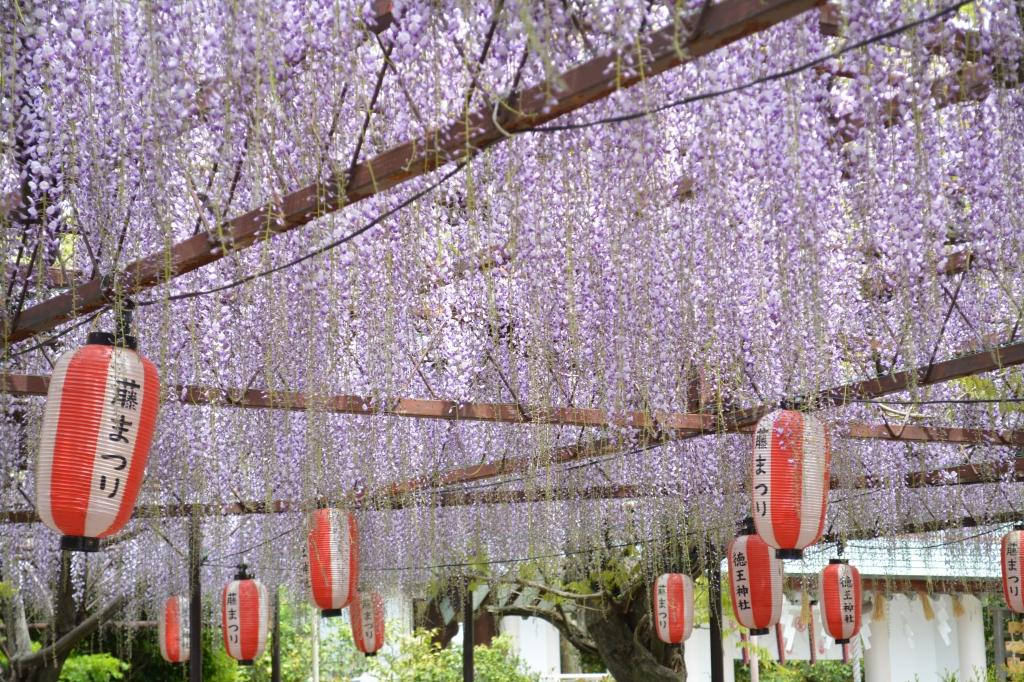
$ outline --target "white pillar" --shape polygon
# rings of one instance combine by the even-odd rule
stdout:
[[[759,682],[759,658],[754,646],[756,646],[760,637],[751,635],[749,639],[751,645],[750,652],[749,663],[750,682]]]
[[[894,604],[890,601],[886,606],[883,619],[870,621],[870,648],[863,649],[863,658],[864,678],[865,682],[892,682],[892,667],[890,651],[889,620]],[[885,598],[876,593],[874,599]]]
[[[313,608],[313,615],[312,652],[312,667],[311,674],[312,682],[320,682],[319,659],[320,629],[320,625],[321,615],[318,608]]]
[[[959,681],[964,682],[983,682],[986,678],[986,655],[982,608],[981,602],[975,597],[971,595],[959,595],[960,604],[963,608],[964,613],[956,618],[960,666]]]

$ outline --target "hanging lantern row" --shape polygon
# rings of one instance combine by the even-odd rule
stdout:
[[[182,663],[188,661],[190,652],[189,625],[189,609],[187,600],[183,596],[176,595],[168,598],[159,614],[158,623],[158,637],[161,656],[170,663]]]
[[[125,308],[118,320],[118,333],[90,332],[85,346],[64,353],[56,363],[50,381],[41,428],[39,454],[36,463],[35,506],[44,524],[62,534],[61,550],[97,551],[100,539],[119,531],[131,517],[142,481],[157,418],[159,398],[159,377],[154,365],[137,352],[137,341],[130,333],[131,309]]]
[[[814,418],[796,411],[783,409],[771,413],[759,420],[754,431],[751,488],[752,514],[758,535],[769,545],[777,549],[778,557],[784,559],[801,559],[803,549],[817,542],[823,533],[827,507],[830,477],[830,439],[827,427]]]
[[[654,583],[653,606],[653,619],[657,636],[662,642],[672,645],[678,645],[688,639],[692,633],[694,614],[694,583],[689,576],[678,573],[667,573],[659,576]]]
[[[228,583],[222,591],[222,631],[225,647],[229,655],[243,665],[251,665],[264,651],[267,639],[269,606],[268,594],[264,585],[249,574],[245,564],[241,564],[234,580]]]
[[[357,525],[355,516],[349,512],[336,509],[320,509],[313,512],[308,540],[308,558],[312,599],[326,617],[340,616],[342,610],[352,602],[356,594],[359,571],[359,546]]]
[[[382,596],[376,591],[360,592],[349,606],[350,623],[354,642],[357,648],[368,657],[375,656],[377,651],[384,645],[384,602]]]

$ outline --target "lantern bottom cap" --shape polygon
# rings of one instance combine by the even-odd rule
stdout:
[[[377,654],[377,652],[376,651],[372,652],[364,653],[367,658],[371,657],[375,657]]]
[[[254,660],[252,659],[248,659],[244,660],[240,660],[238,661],[239,665],[250,666],[254,665]]]
[[[62,535],[60,543],[60,549],[65,551],[88,552],[95,552],[99,551],[99,539],[92,537],[76,536]]]
[[[770,630],[769,628],[753,628],[749,629],[749,636],[756,636],[769,634]]]
[[[851,639],[846,638],[848,639],[835,639],[835,643],[838,644],[846,644],[850,643]]]
[[[342,609],[323,609],[321,612],[321,616],[326,618],[339,617],[342,615]]]
[[[787,549],[776,549],[776,558],[786,560],[798,560],[803,558],[803,553],[801,549],[794,549],[791,548]]]

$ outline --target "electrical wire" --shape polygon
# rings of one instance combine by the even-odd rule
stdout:
[[[248,275],[228,283],[208,289],[180,293],[157,299],[138,301],[137,306],[147,306],[169,301],[185,300],[232,289],[250,281],[279,272],[311,259],[356,238],[434,190],[465,168],[466,162],[461,162],[435,182],[410,196],[394,207],[379,215],[363,226],[334,241],[324,245],[290,261],[274,267]]]
[[[512,135],[521,135],[531,133],[551,133],[585,129],[601,125],[621,123],[646,117],[667,110],[744,91],[763,84],[783,79],[813,68],[851,52],[896,36],[955,12],[967,5],[972,4],[977,0],[962,0],[934,13],[843,47],[799,65],[772,73],[737,85],[722,89],[709,91],[675,100],[652,108],[583,122],[541,126],[527,129],[508,131]]]

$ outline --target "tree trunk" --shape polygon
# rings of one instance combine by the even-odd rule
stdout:
[[[622,613],[616,606],[606,604],[602,609],[595,608],[586,610],[586,624],[588,633],[597,646],[598,652],[614,679],[620,682],[685,682],[686,678],[685,667],[678,672],[659,663],[649,650],[637,643],[634,629],[630,623],[627,614]]]

